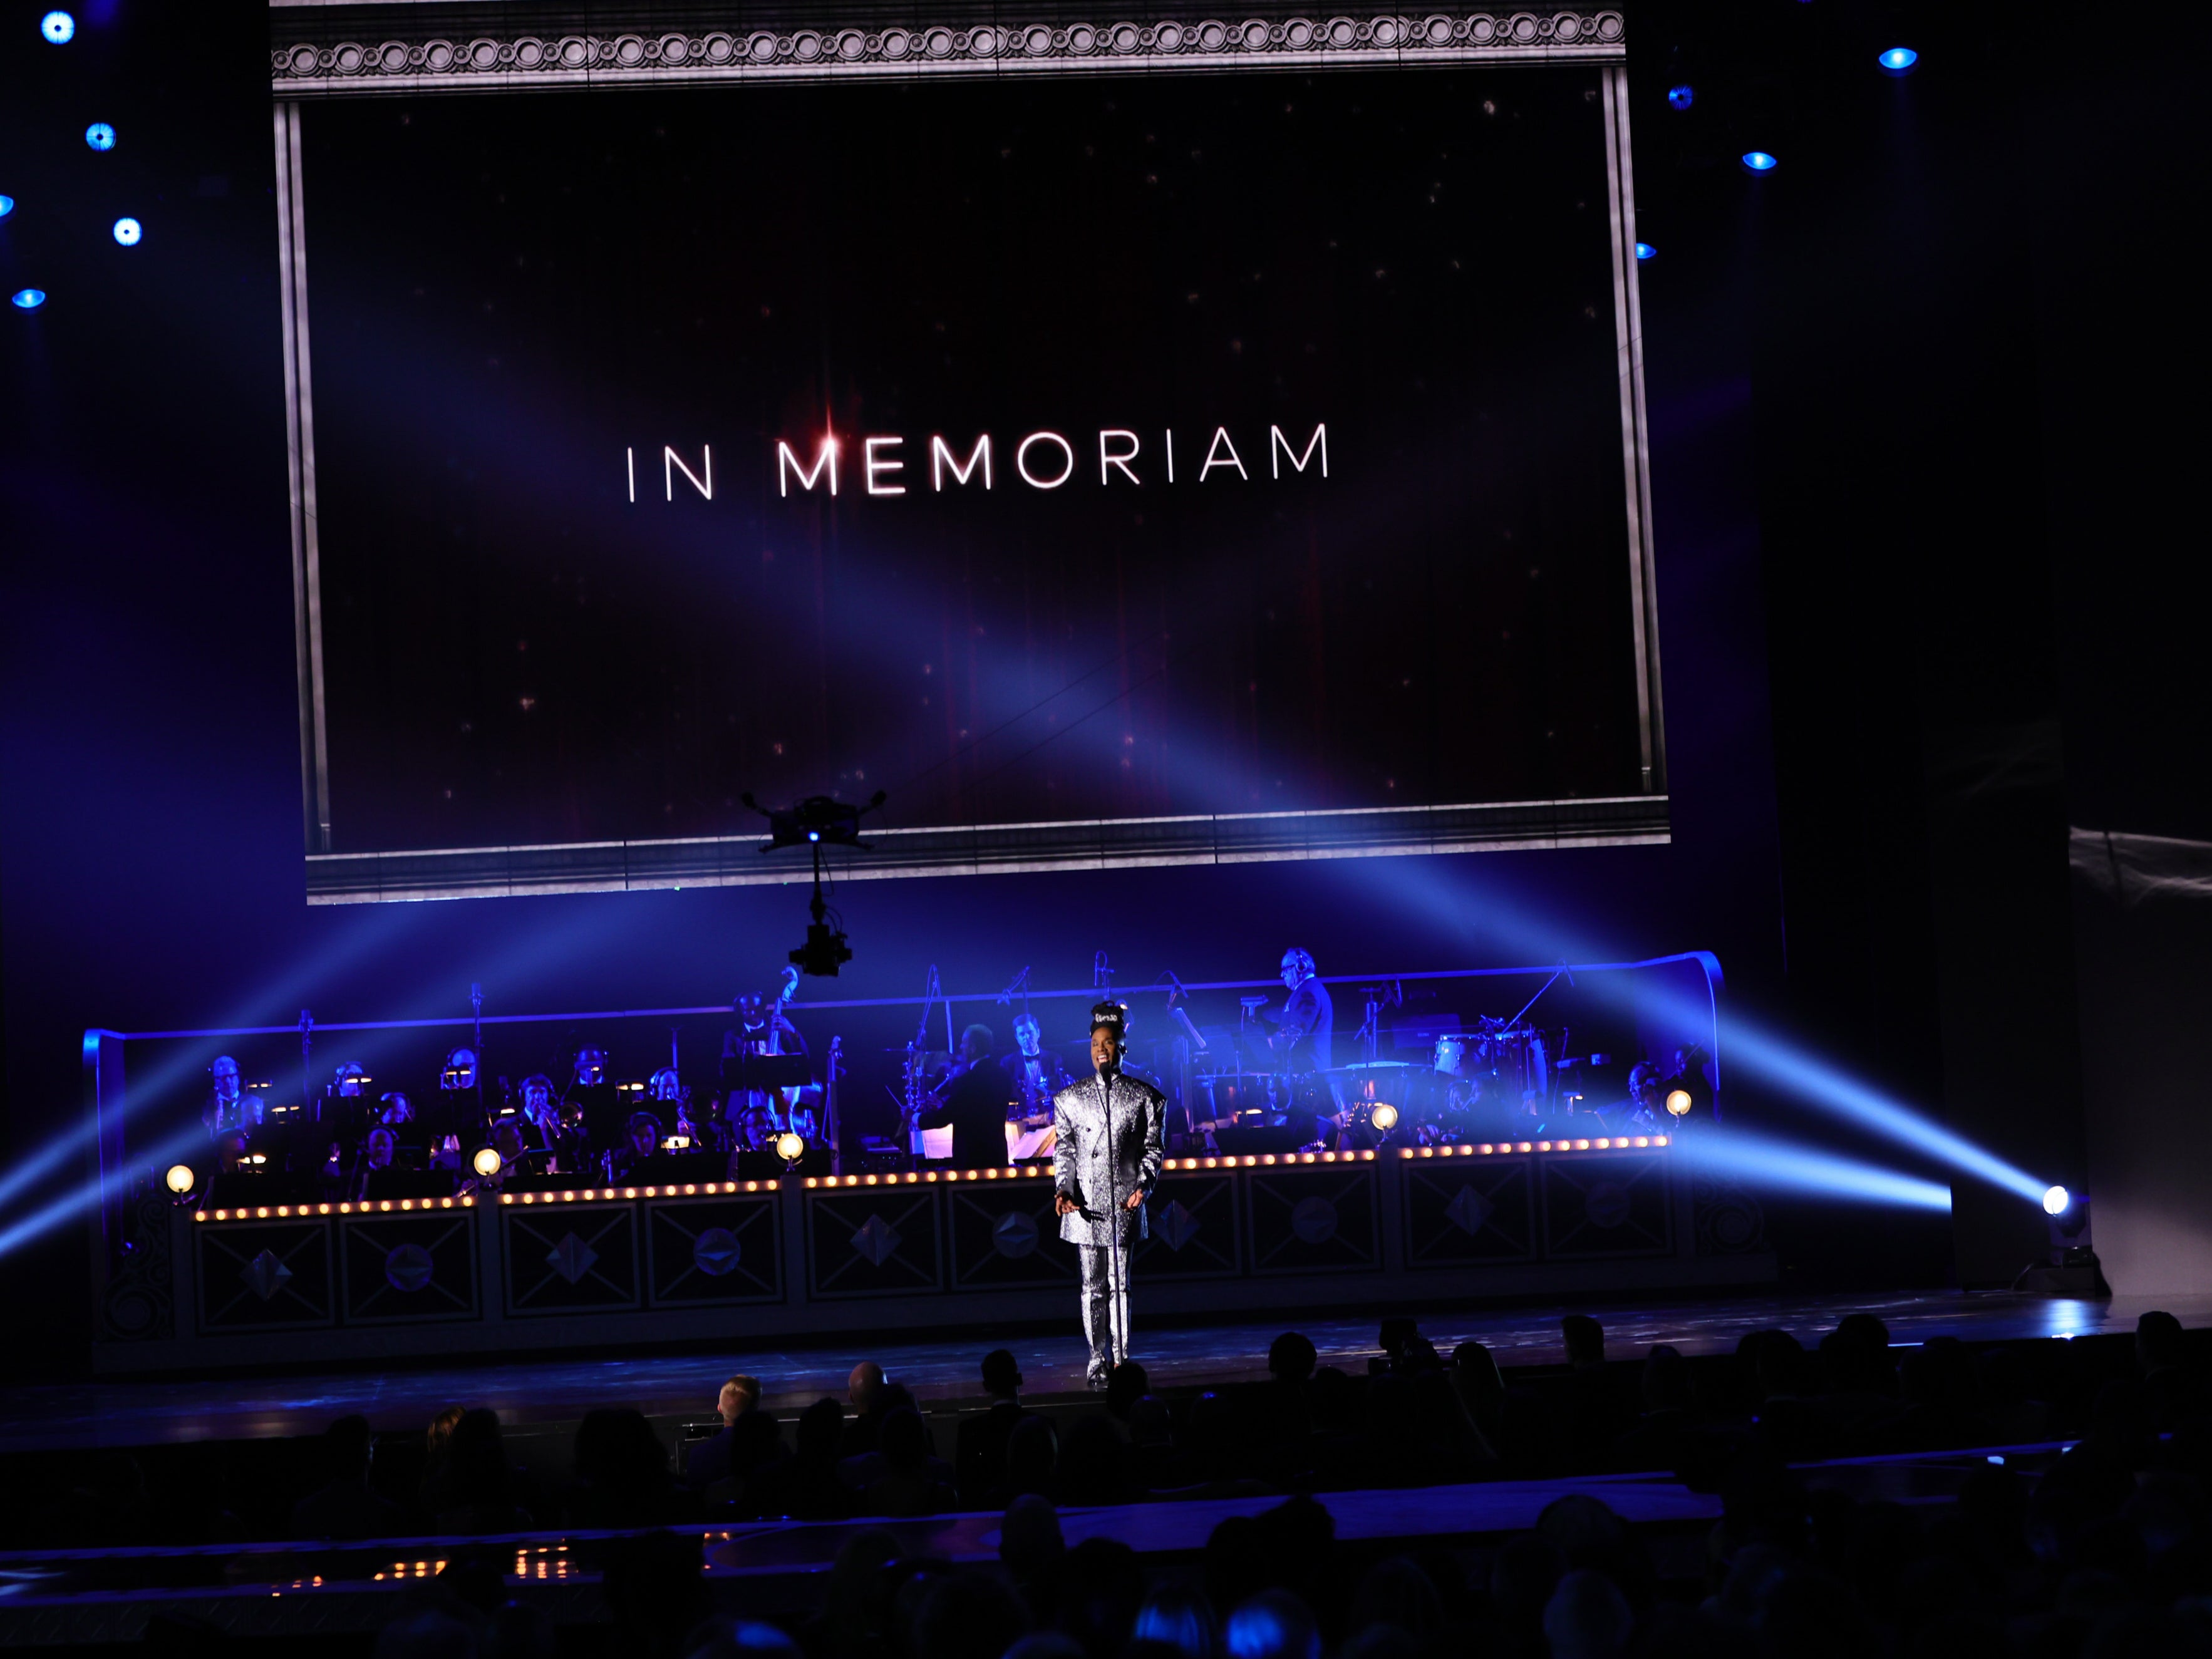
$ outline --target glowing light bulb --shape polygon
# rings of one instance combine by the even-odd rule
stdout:
[[[2041,1201],[2043,1209],[2047,1214],[2055,1217],[2063,1212],[2071,1202],[2071,1195],[2063,1185],[2052,1185],[2044,1194]]]
[[[26,288],[18,291],[11,296],[11,303],[18,308],[27,310],[37,309],[46,302],[47,296],[45,291],[33,288]]]
[[[796,1132],[786,1131],[776,1137],[774,1145],[774,1151],[788,1164],[795,1163],[803,1156],[805,1147],[805,1139]]]
[[[125,216],[117,219],[112,227],[113,240],[119,245],[126,247],[137,246],[143,238],[143,226],[135,217]]]
[[[1909,72],[1917,64],[1919,55],[1916,50],[1904,46],[1894,46],[1879,54],[1878,63],[1884,70],[1893,75],[1901,75]]]
[[[1395,1127],[1399,1121],[1398,1109],[1389,1103],[1380,1103],[1374,1107],[1370,1120],[1377,1130],[1386,1133]]]
[[[196,1182],[195,1172],[187,1165],[180,1163],[170,1167],[165,1175],[165,1185],[173,1194],[183,1195],[191,1191]]]
[[[1672,1091],[1666,1096],[1664,1104],[1669,1114],[1678,1118],[1683,1117],[1692,1109],[1692,1097],[1687,1091],[1680,1089]]]
[[[1753,150],[1745,153],[1741,159],[1743,166],[1752,173],[1761,173],[1774,170],[1778,165],[1778,158],[1769,153],[1760,150]]]
[[[95,151],[104,152],[113,149],[116,143],[116,131],[110,124],[96,121],[86,129],[84,137],[88,146]]]
[[[46,40],[57,46],[66,44],[73,39],[76,26],[73,15],[67,11],[57,9],[46,13],[40,21],[40,32]]]
[[[1657,251],[1653,245],[1639,240],[1634,246],[1635,257],[1640,261],[1649,260],[1656,257]]]
[[[471,1167],[479,1176],[489,1179],[496,1176],[502,1166],[502,1158],[495,1147],[487,1146],[477,1150],[471,1159]]]

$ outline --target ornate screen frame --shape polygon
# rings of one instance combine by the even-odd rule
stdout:
[[[872,853],[840,872],[848,878],[1666,842],[1669,831],[1624,20],[1618,9],[1558,7],[1501,12],[1331,13],[1274,5],[1216,14],[1182,3],[1146,11],[1021,3],[992,9],[900,10],[878,0],[805,6],[453,4],[452,0],[271,0],[271,50],[308,902],[323,902],[783,882],[788,872],[763,866],[751,835],[348,854],[331,851],[301,110],[312,99],[788,82],[1224,73],[1493,64],[1599,67],[1607,147],[1614,314],[1643,791],[1620,797],[1316,812],[1223,814],[878,831]]]

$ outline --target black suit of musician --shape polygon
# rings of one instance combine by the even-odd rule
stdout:
[[[1011,1088],[1005,1073],[990,1054],[994,1035],[988,1027],[975,1024],[964,1030],[962,1038],[962,1056],[966,1068],[952,1081],[942,1105],[923,1112],[916,1121],[921,1128],[953,1127],[951,1167],[968,1170],[1001,1166],[1008,1163],[1006,1127]]]

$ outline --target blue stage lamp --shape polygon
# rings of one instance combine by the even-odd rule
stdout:
[[[143,226],[135,217],[123,216],[113,223],[112,234],[118,245],[127,247],[137,245],[143,238]]]
[[[15,198],[0,193],[0,218],[4,218],[12,213],[15,205]]]
[[[1695,99],[1694,88],[1687,83],[1680,83],[1669,88],[1667,94],[1667,100],[1670,107],[1678,111],[1688,110],[1693,105]]]
[[[116,132],[111,125],[102,122],[96,122],[88,126],[85,132],[85,141],[90,149],[102,152],[112,149],[116,143]]]
[[[1770,153],[1760,150],[1750,150],[1741,156],[1741,163],[1746,169],[1755,173],[1762,173],[1772,171],[1778,166],[1778,158]]]
[[[2055,1217],[2064,1212],[2071,1202],[2071,1196],[2063,1185],[2052,1185],[2044,1194],[2041,1202],[2046,1214]]]
[[[1917,64],[1919,55],[1914,49],[1903,46],[1895,46],[1879,53],[1878,63],[1884,71],[1893,76],[1901,76],[1910,72]]]
[[[58,9],[46,13],[40,21],[40,31],[46,40],[55,45],[66,44],[72,40],[76,32],[76,21],[71,13]]]
[[[44,290],[27,287],[18,291],[11,296],[11,303],[18,308],[28,311],[38,308],[44,304],[47,297]]]
[[[1640,261],[1649,260],[1655,258],[1657,251],[1653,245],[1639,240],[1634,246],[1635,257]]]

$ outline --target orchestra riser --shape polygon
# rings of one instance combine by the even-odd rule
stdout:
[[[348,1206],[311,1204],[198,1213],[148,1195],[126,1215],[131,1245],[100,1285],[95,1370],[103,1375],[419,1358],[1037,1328],[1077,1318],[1075,1251],[1059,1239],[1048,1170],[1014,1170],[789,1179]],[[1170,1160],[1150,1207],[1150,1233],[1134,1259],[1136,1318],[1188,1324],[1262,1310],[1449,1307],[1507,1297],[1660,1292],[1771,1284],[1777,1276],[1755,1200],[1739,1189],[1686,1176],[1665,1147],[1560,1146],[1542,1151],[1455,1149]]]

